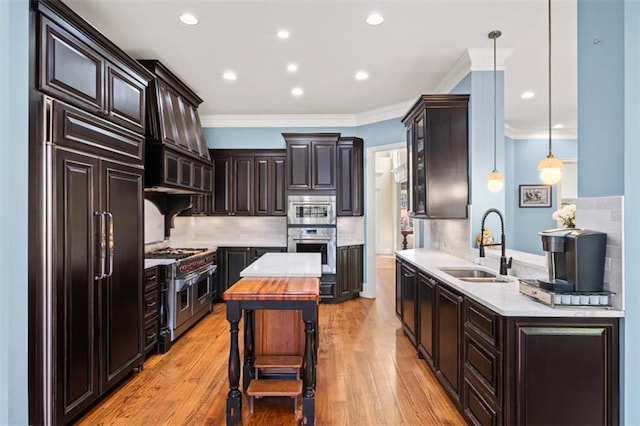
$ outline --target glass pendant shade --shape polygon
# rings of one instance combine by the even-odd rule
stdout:
[[[504,177],[501,173],[496,170],[491,171],[487,176],[488,189],[493,192],[499,192],[503,188],[504,184]]]
[[[550,185],[558,183],[562,178],[562,174],[563,162],[555,157],[551,153],[549,155],[538,163],[538,169],[540,172],[540,177],[543,183]]]

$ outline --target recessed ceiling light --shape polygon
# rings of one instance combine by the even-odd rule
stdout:
[[[561,123],[559,123],[555,125],[552,127],[555,129],[560,129],[564,128],[564,125]]]
[[[522,93],[521,96],[522,99],[530,99],[534,97],[535,95],[535,93],[531,91],[526,91]]]
[[[355,78],[358,80],[364,80],[368,79],[369,76],[367,72],[363,71],[359,71],[355,74]]]
[[[384,22],[384,17],[378,13],[372,13],[366,18],[366,22],[370,25],[375,26],[380,24]]]
[[[237,79],[237,74],[232,71],[228,71],[223,74],[223,77],[225,80],[234,81]]]
[[[294,96],[298,97],[303,95],[304,93],[303,89],[300,87],[295,87],[291,90],[291,94]]]
[[[183,23],[187,25],[195,25],[198,23],[198,19],[192,14],[188,13],[182,13],[184,14],[180,15],[179,20]]]
[[[284,29],[280,29],[282,30],[278,30],[277,35],[280,39],[288,39],[290,35],[289,31],[288,31]]]
[[[298,65],[295,63],[289,63],[287,66],[287,71],[290,72],[296,72],[298,69]]]

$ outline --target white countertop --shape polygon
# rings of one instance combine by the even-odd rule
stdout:
[[[174,259],[145,259],[144,261],[144,265],[145,269],[146,269],[160,265],[167,265],[175,263],[177,261]]]
[[[396,251],[396,256],[412,264],[449,285],[463,294],[504,316],[545,317],[624,317],[624,311],[611,309],[584,307],[551,307],[535,301],[520,293],[517,278],[512,276],[504,277],[511,281],[507,283],[473,283],[461,281],[441,271],[440,268],[449,267],[460,267],[486,270],[498,275],[496,271],[440,251],[425,249],[412,249]]]
[[[320,253],[266,253],[246,268],[240,272],[240,277],[321,277],[321,257]]]

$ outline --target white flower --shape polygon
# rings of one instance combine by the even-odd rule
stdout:
[[[575,227],[576,208],[575,204],[569,204],[562,207],[553,213],[552,218],[557,221],[562,222],[565,227],[571,228]]]

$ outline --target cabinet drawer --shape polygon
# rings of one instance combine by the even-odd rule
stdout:
[[[153,349],[157,345],[158,339],[158,334],[159,328],[158,321],[155,319],[152,320],[147,322],[146,321],[144,334],[145,344],[145,353]]]
[[[465,380],[469,375],[473,375],[492,397],[498,401],[502,399],[502,370],[501,353],[495,351],[486,347],[483,343],[466,332],[464,338],[464,358],[463,363]]]
[[[501,337],[502,331],[501,317],[499,315],[485,307],[467,298],[466,303],[464,319],[465,324],[465,328],[470,328],[500,352],[502,349],[502,341]]]
[[[146,269],[145,272],[145,292],[147,292],[157,287],[158,285],[158,271],[157,267],[151,267],[153,268]]]
[[[147,321],[156,316],[157,316],[159,299],[157,290],[151,290],[153,291],[146,292],[144,298],[144,315],[145,321]]]
[[[323,298],[335,298],[336,296],[336,284],[334,283],[321,283],[320,286],[320,297]]]
[[[474,386],[471,382],[466,379],[465,378],[463,386],[463,404],[465,416],[471,425],[496,426],[501,424],[501,412],[492,405]]]

